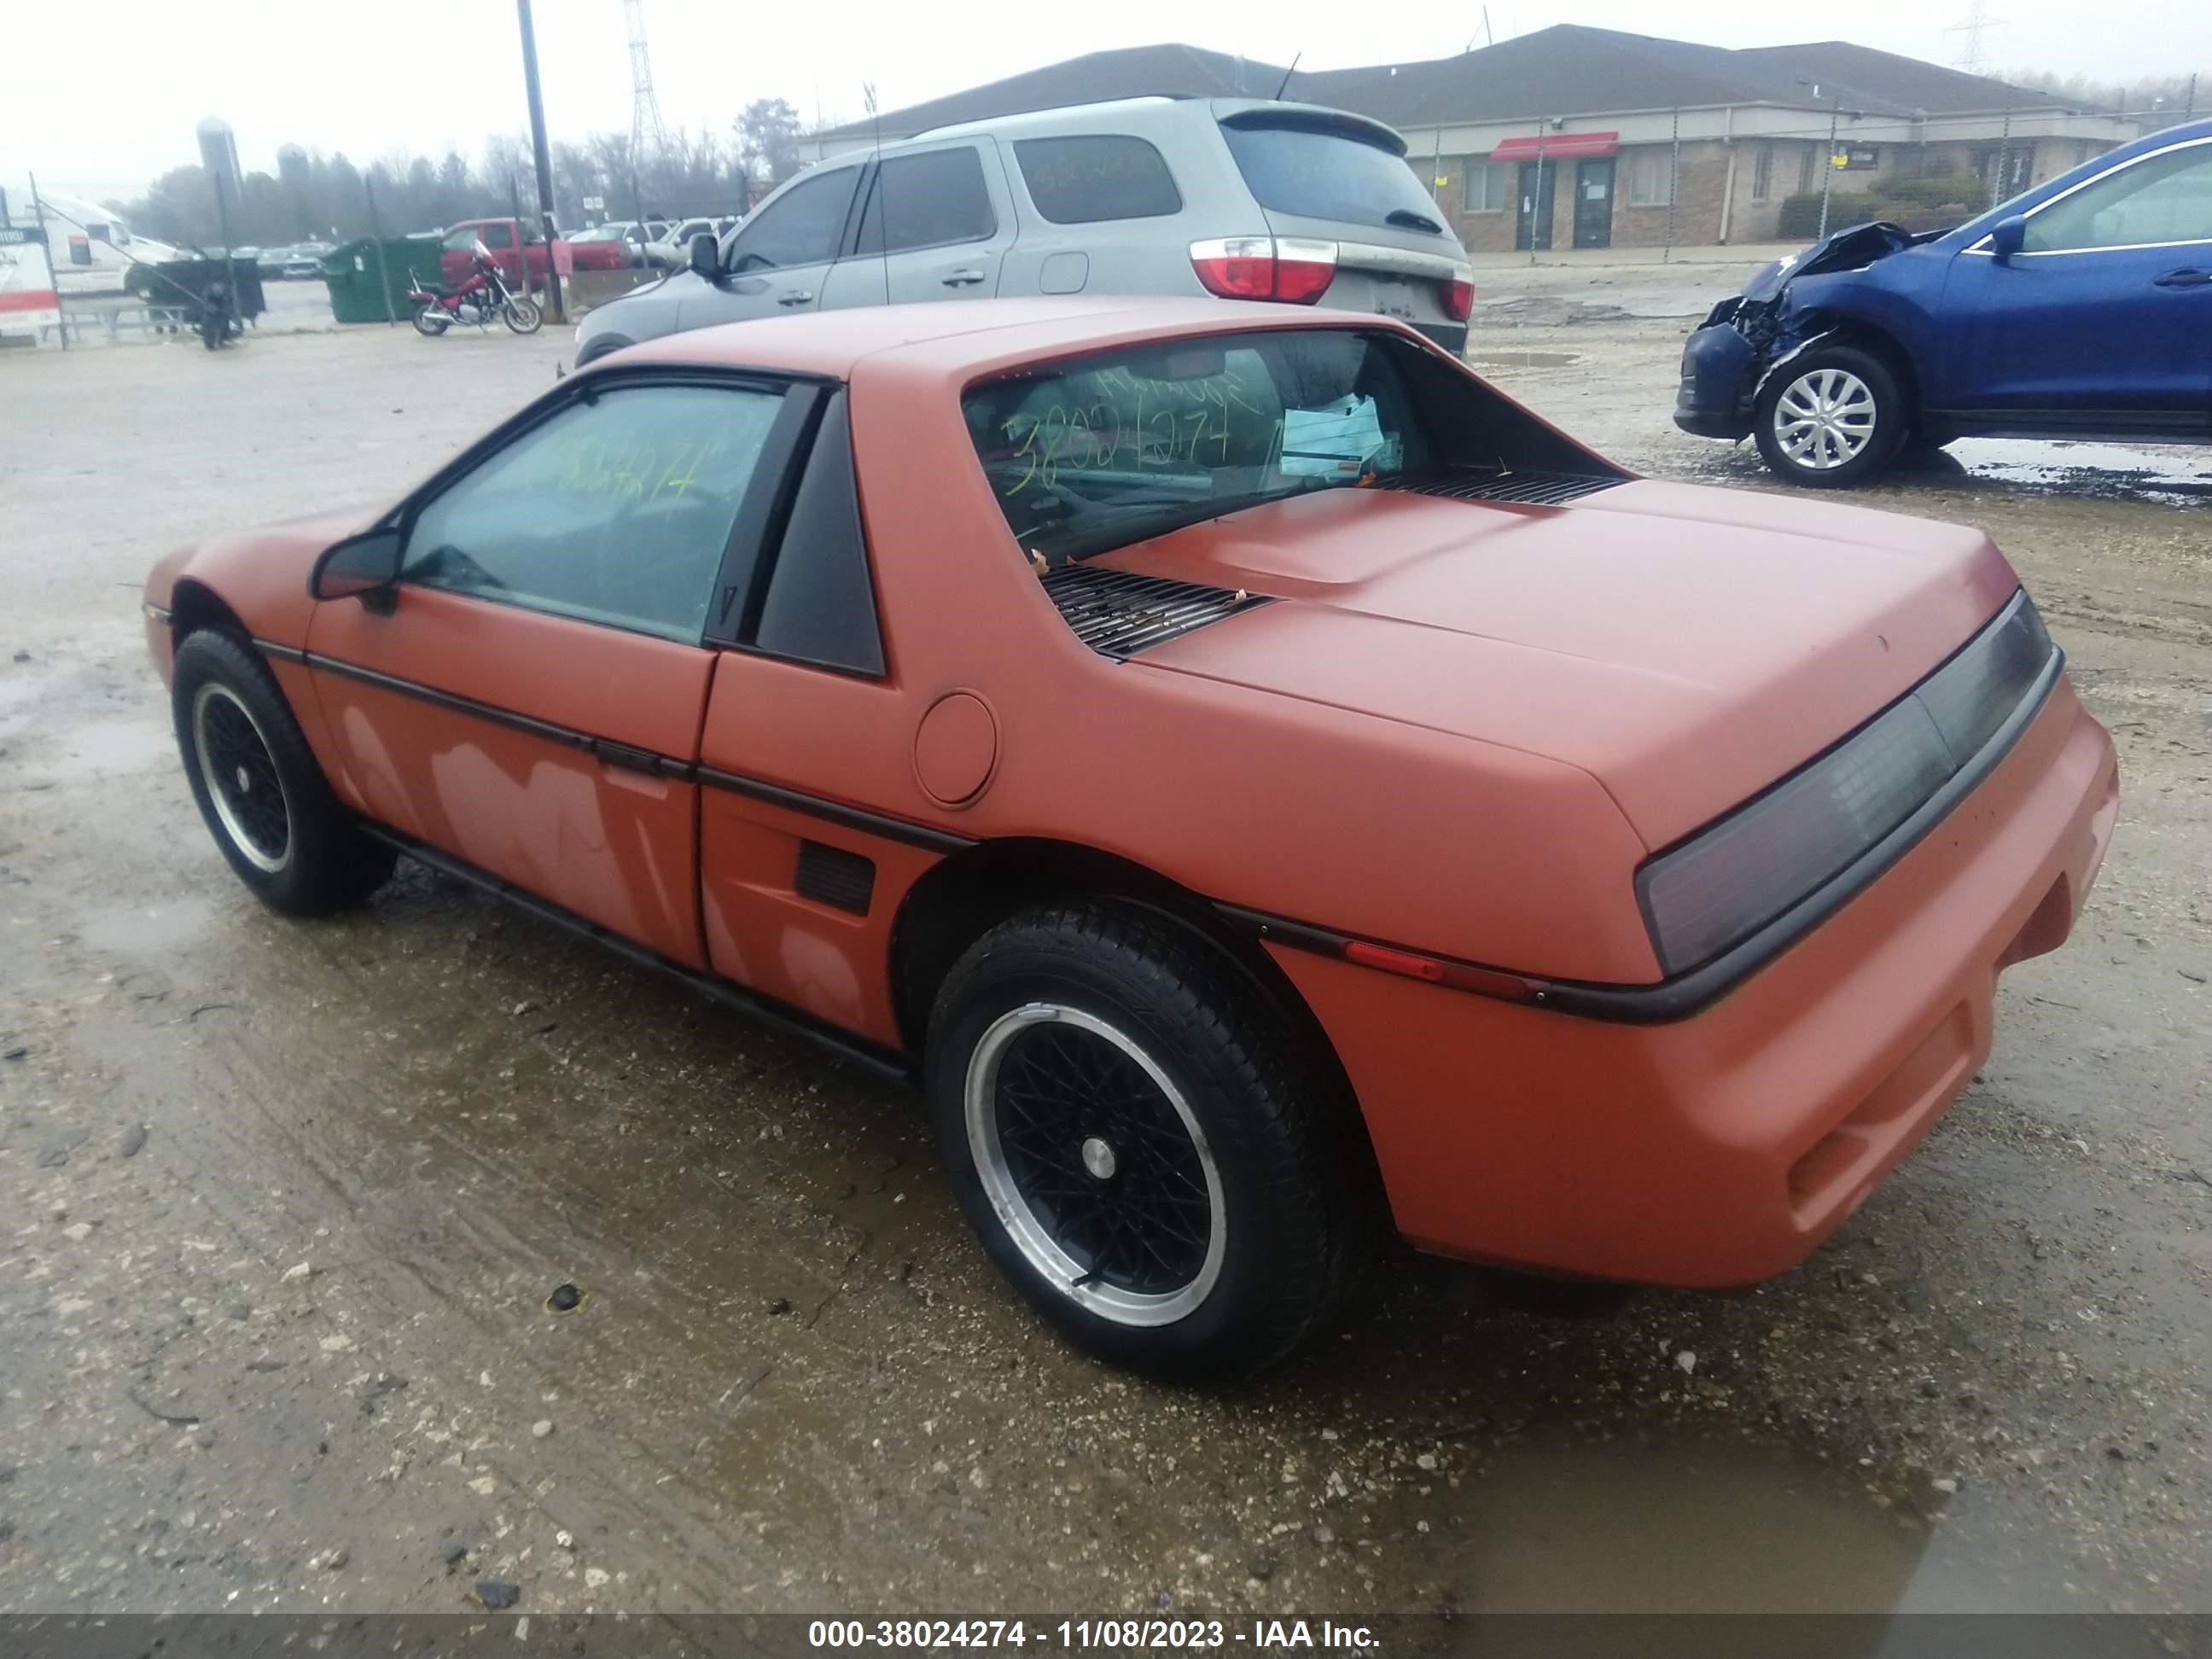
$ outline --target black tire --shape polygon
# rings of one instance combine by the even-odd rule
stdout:
[[[226,630],[200,629],[186,635],[176,651],[171,697],[179,750],[193,795],[211,834],[240,881],[272,908],[295,915],[320,915],[358,903],[391,877],[397,857],[392,849],[363,834],[356,817],[336,799],[267,664],[246,641]]]
[[[535,333],[543,325],[543,312],[536,301],[522,296],[512,296],[502,307],[502,315],[507,326],[518,336]]]
[[[449,316],[438,307],[434,301],[425,301],[417,305],[412,314],[412,322],[417,331],[426,337],[441,337],[451,324]]]
[[[1913,414],[1894,374],[1881,359],[1855,346],[1835,344],[1814,348],[1771,371],[1756,401],[1753,434],[1762,457],[1773,472],[1790,483],[1817,488],[1852,488],[1868,482],[1887,467],[1911,431]]]
[[[1076,1346],[1102,1359],[1171,1381],[1242,1379],[1281,1361],[1332,1320],[1380,1232],[1381,1208],[1363,1131],[1333,1067],[1307,1060],[1306,1041],[1218,949],[1179,922],[1135,904],[1096,898],[1031,908],[992,929],[953,965],[936,1000],[927,1045],[925,1088],[938,1139],[958,1200],[994,1262],[1040,1313]]]
[[[579,352],[574,367],[580,369],[616,351],[625,349],[635,343],[625,337],[610,334],[597,337]]]

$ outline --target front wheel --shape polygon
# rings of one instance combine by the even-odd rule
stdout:
[[[510,295],[501,312],[507,326],[520,336],[535,333],[543,324],[543,312],[534,300]]]
[[[226,632],[203,629],[186,636],[176,652],[172,684],[173,707],[179,750],[196,802],[219,848],[242,882],[273,908],[299,915],[323,915],[362,900],[392,874],[396,858],[391,848],[363,835],[353,816],[334,796],[270,669],[246,641]]]
[[[438,337],[446,332],[451,319],[437,305],[434,301],[426,301],[418,304],[413,313],[412,321],[417,331],[428,337]]]
[[[1772,374],[1756,401],[1754,434],[1762,456],[1771,471],[1789,482],[1819,488],[1850,488],[1863,483],[1886,468],[1906,438],[1911,421],[1894,374],[1881,360],[1853,346],[1832,345],[1816,348],[1784,364]]]
[[[1376,1229],[1370,1157],[1358,1136],[1355,1109],[1320,1065],[1297,1065],[1305,1046],[1289,1024],[1212,945],[1164,917],[1134,905],[1096,899],[1031,909],[993,929],[956,963],[938,998],[927,1044],[926,1089],[940,1149],[963,1209],[995,1263],[1042,1314],[1079,1347],[1110,1362],[1173,1380],[1247,1376],[1284,1358],[1333,1316]]]

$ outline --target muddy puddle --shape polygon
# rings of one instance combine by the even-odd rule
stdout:
[[[2008,1573],[1996,1565],[1966,1498],[1950,1497],[1921,1479],[1869,1480],[1772,1447],[1743,1442],[1578,1441],[1561,1436],[1529,1438],[1489,1453],[1465,1476],[1456,1494],[1450,1553],[1468,1610],[1499,1613],[2008,1611],[2078,1604],[2033,1575]]]
[[[2035,496],[2057,496],[2181,507],[2212,502],[2212,447],[2155,447],[2081,441],[1969,438],[1955,441],[1943,449],[1902,456],[1880,484],[1907,492],[1948,489],[1996,490]],[[1751,441],[1700,453],[1691,462],[1695,475],[1717,481],[1771,479]]]

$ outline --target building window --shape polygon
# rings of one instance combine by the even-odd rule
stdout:
[[[1627,205],[1632,208],[1665,207],[1673,200],[1673,158],[1670,151],[1653,149],[1632,153],[1628,162]]]
[[[1764,202],[1770,198],[1771,191],[1774,147],[1769,143],[1759,146],[1754,158],[1751,194],[1753,201]]]
[[[1814,188],[1817,146],[1807,143],[1801,154],[1800,175],[1796,191],[1801,194],[1808,192]]]
[[[1509,189],[1506,179],[1507,168],[1498,164],[1471,161],[1466,164],[1463,183],[1463,206],[1466,212],[1477,213],[1503,211],[1508,205]]]

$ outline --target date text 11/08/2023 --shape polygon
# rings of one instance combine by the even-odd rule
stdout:
[[[1379,1652],[1376,1632],[1364,1624],[1322,1619],[1273,1618],[1231,1620],[1126,1617],[1048,1620],[988,1618],[810,1620],[808,1644],[814,1649],[866,1649],[894,1651],[963,1649],[1033,1649],[1040,1651],[1234,1650],[1268,1655],[1311,1650],[1359,1654]]]

